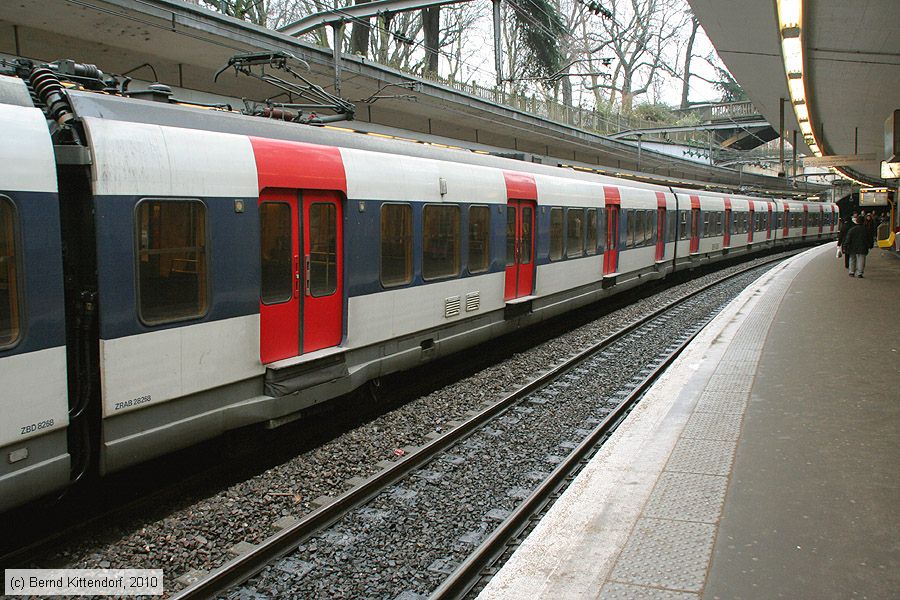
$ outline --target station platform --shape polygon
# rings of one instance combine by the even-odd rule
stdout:
[[[900,257],[878,249],[870,252],[864,279],[849,278],[831,243],[803,252],[761,277],[707,326],[648,393],[478,597],[482,600],[591,599],[680,600],[861,599],[900,599]]]

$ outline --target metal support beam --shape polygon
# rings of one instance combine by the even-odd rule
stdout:
[[[384,12],[401,12],[415,10],[429,7],[471,1],[469,0],[376,0],[368,3],[329,10],[313,14],[280,28],[279,32],[293,36],[297,36],[314,30],[326,25],[332,25],[377,16]]]
[[[792,178],[796,178],[797,174],[797,136],[798,132],[795,128],[792,132]]]
[[[332,24],[333,37],[334,77],[334,88],[336,96],[341,96],[342,71],[342,45],[344,25],[343,22]]]
[[[779,172],[778,174],[781,178],[785,176],[785,159],[784,145],[785,123],[785,112],[784,107],[786,100],[780,97],[779,102]]]
[[[494,49],[495,67],[497,87],[501,87],[503,82],[502,67],[501,29],[501,9],[500,0],[493,0],[493,21],[494,43]]]

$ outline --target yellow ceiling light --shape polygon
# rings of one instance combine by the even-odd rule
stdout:
[[[793,78],[788,80],[788,85],[792,101],[796,102],[801,100],[805,100],[805,88],[803,78]]]
[[[800,37],[789,37],[782,40],[782,48],[785,70],[788,75],[802,76],[803,70],[803,54]]]
[[[815,156],[822,156],[822,152],[812,124],[812,120],[806,96],[804,65],[803,24],[803,0],[777,0],[777,8],[782,54],[790,97],[796,118],[805,143]]]
[[[778,13],[780,30],[795,28],[801,27],[802,13],[802,0],[778,0]]]

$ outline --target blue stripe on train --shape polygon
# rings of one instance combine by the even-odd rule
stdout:
[[[143,198],[133,196],[100,196],[94,198],[96,225],[100,323],[100,338],[111,339],[148,332],[259,313],[260,264],[259,245],[259,216],[256,198],[202,198],[207,210],[208,311],[203,317],[152,326],[144,325],[138,317],[136,301],[136,268],[137,203]],[[243,200],[244,210],[240,213],[235,212],[235,200]],[[147,196],[151,199],[167,199],[159,196]]]
[[[1,194],[9,198],[15,207],[18,239],[21,246],[18,251],[21,310],[20,316],[22,329],[18,340],[13,347],[0,351],[0,358],[65,345],[65,339],[61,237],[58,198],[56,193],[36,192],[0,191]]]
[[[352,199],[347,204],[344,223],[345,241],[345,287],[348,297],[377,293],[385,290],[380,281],[381,233],[380,224],[381,206],[385,204],[404,204],[413,206],[413,278],[411,283],[386,289],[399,289],[427,284],[422,275],[422,249],[423,213],[426,202],[389,202]],[[505,243],[506,205],[489,205],[491,215],[489,244],[490,264],[487,272],[502,272],[505,268],[506,247]],[[460,207],[460,247],[461,263],[459,275],[436,280],[443,281],[468,277],[467,262],[469,246],[468,238],[469,218],[469,206],[485,206],[478,203],[454,205]]]

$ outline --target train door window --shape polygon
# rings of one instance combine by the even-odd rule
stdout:
[[[585,243],[585,253],[588,255],[592,255],[596,253],[597,245],[598,228],[597,209],[587,209],[587,223]]]
[[[550,260],[560,260],[563,256],[564,241],[563,234],[563,212],[561,208],[551,208],[550,215],[550,247],[549,256]]]
[[[261,279],[260,297],[263,304],[274,304],[291,300],[293,293],[293,271],[291,259],[291,227],[292,229],[290,204],[278,202],[262,202],[259,207],[260,225]]]
[[[321,297],[333,294],[337,289],[337,231],[336,206],[332,203],[317,202],[310,205],[308,214],[309,236],[309,253],[307,269],[307,285],[309,294],[315,297]]]
[[[648,246],[653,245],[653,235],[656,228],[656,210],[644,210],[644,238],[643,245]]]
[[[667,209],[666,214],[667,225],[666,242],[672,242],[676,241],[678,218],[676,211],[668,210]]]
[[[712,228],[710,225],[710,216],[711,216],[709,212],[705,212],[703,215],[703,237],[709,237],[713,234]]]
[[[507,208],[506,246],[506,266],[511,266],[517,263],[515,254],[517,235],[517,207],[510,205]]]
[[[20,328],[20,311],[18,291],[17,249],[15,234],[16,215],[12,204],[7,198],[0,196],[0,348],[11,345],[18,339]]]
[[[424,208],[423,225],[423,278],[427,280],[455,276],[459,274],[460,268],[460,211],[458,206],[452,205],[429,205]]]
[[[489,243],[490,231],[490,210],[488,206],[470,206],[469,211],[468,236],[468,256],[467,265],[469,273],[480,273],[488,270],[490,263]]]
[[[138,309],[141,320],[147,324],[155,324],[202,316],[207,311],[206,206],[198,200],[143,200],[138,205]]]
[[[519,265],[526,265],[532,263],[533,237],[533,206],[523,204],[521,207],[522,212],[521,231],[521,241],[519,261]]]
[[[570,208],[566,209],[567,225],[567,234],[566,253],[567,257],[579,257],[583,255],[584,237],[584,209],[574,209]]]
[[[407,284],[412,281],[413,272],[412,251],[412,206],[404,204],[383,204],[381,211],[381,281],[383,286],[387,287]]]
[[[684,240],[689,238],[691,234],[691,230],[688,226],[688,211],[686,210],[679,211],[680,215],[679,230],[680,232],[679,239]],[[691,227],[693,229],[693,222]]]

